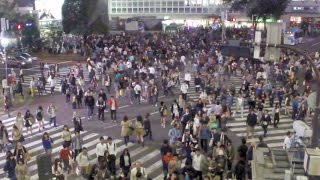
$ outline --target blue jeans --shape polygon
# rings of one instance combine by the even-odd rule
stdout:
[[[50,126],[53,122],[55,128],[56,126],[57,128],[56,121],[56,117],[51,117],[50,120]]]

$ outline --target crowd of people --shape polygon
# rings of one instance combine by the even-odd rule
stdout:
[[[73,119],[74,127],[71,131],[68,126],[64,126],[60,136],[63,140],[59,158],[54,160],[52,172],[57,179],[63,179],[64,174],[74,172],[89,179],[107,179],[112,177],[122,179],[150,179],[146,170],[140,162],[131,162],[130,151],[126,148],[121,152],[117,152],[117,144],[110,138],[100,137],[100,141],[96,146],[97,163],[92,163],[92,156],[88,155],[87,147],[83,147],[81,133],[84,130],[81,117],[75,112],[79,109],[87,108],[87,120],[97,119],[106,122],[105,113],[110,111],[110,121],[117,123],[117,112],[120,98],[127,99],[130,104],[146,103],[159,109],[160,123],[163,128],[169,127],[168,137],[160,147],[164,179],[203,179],[210,180],[234,178],[240,180],[247,178],[251,179],[251,164],[254,148],[267,147],[262,138],[268,136],[268,127],[272,125],[277,128],[283,114],[290,114],[293,120],[304,120],[312,111],[306,103],[306,98],[312,91],[312,81],[313,73],[307,62],[294,53],[283,51],[280,60],[274,63],[256,62],[243,58],[223,56],[218,47],[219,42],[211,41],[210,30],[198,29],[171,34],[128,34],[101,36],[93,35],[82,41],[89,56],[85,66],[80,64],[70,69],[68,75],[61,77],[57,67],[50,70],[44,79],[49,83],[53,95],[58,79],[61,83],[61,91],[74,114]],[[42,145],[45,153],[50,154],[54,143],[43,122],[46,113],[51,126],[57,126],[57,109],[53,102],[46,110],[40,106],[34,114],[27,109],[24,116],[18,112],[11,136],[4,125],[0,123],[1,149],[7,152],[7,161],[5,167],[8,177],[13,179],[27,176],[27,165],[31,155],[23,145],[26,136],[33,133],[32,125],[39,123],[39,132],[43,130]],[[127,145],[130,141],[130,136],[136,135],[136,142],[144,146],[146,139],[153,140],[150,114],[137,116],[133,122],[126,116],[121,120],[121,135]],[[247,137],[243,138],[241,144],[237,147],[228,135],[227,122],[232,120],[238,112],[247,121]],[[264,132],[257,143],[253,142],[248,145],[247,140],[255,137],[255,126],[262,126]],[[29,88],[32,95],[42,92],[39,83],[43,79],[31,81]],[[159,93],[166,96],[179,97],[171,103],[159,102]],[[290,132],[283,148],[293,148],[294,144]],[[188,95],[193,80],[198,98],[192,98]],[[228,82],[233,75],[242,79],[242,83],[238,84]],[[89,71],[88,78],[89,83],[85,83],[84,72],[85,68]],[[11,140],[14,145],[14,152],[7,146]],[[244,114],[245,106],[249,108],[249,114]],[[115,163],[118,157],[120,162],[119,166]],[[28,134],[22,133],[25,126]],[[265,110],[271,106],[272,111]],[[232,109],[235,104],[236,110]],[[237,86],[241,86],[238,91]]]

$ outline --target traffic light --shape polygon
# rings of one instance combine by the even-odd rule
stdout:
[[[17,30],[20,31],[21,31],[23,27],[22,24],[17,24]]]

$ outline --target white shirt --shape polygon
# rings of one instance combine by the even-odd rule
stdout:
[[[137,83],[134,87],[135,94],[139,94],[139,90],[141,92],[142,89],[140,85],[138,84]]]
[[[104,156],[105,151],[107,151],[107,144],[105,143],[102,144],[101,142],[97,144],[96,147],[96,153],[97,157],[100,156]]]
[[[194,153],[192,159],[192,165],[195,170],[200,171],[201,171],[202,156],[201,153],[199,156]]]
[[[284,140],[283,149],[290,149],[291,145],[291,138],[287,136],[286,137]]]
[[[110,155],[115,155],[116,157],[117,152],[117,148],[115,144],[115,143],[112,142],[110,143],[105,144],[107,145],[107,149]]]
[[[76,160],[79,166],[82,167],[87,167],[90,163],[88,155],[83,155],[85,154],[81,153],[77,156]]]
[[[221,115],[222,113],[222,106],[220,105],[216,105],[214,108],[214,114],[217,115]]]
[[[155,74],[155,69],[153,67],[149,67],[149,73],[151,74]]]
[[[184,83],[185,84],[182,84],[180,89],[183,94],[186,94],[188,90],[188,85]]]
[[[2,81],[2,88],[8,87],[7,86],[7,81],[8,80],[4,79]]]
[[[186,73],[184,78],[186,82],[187,81],[191,81],[191,74],[190,73]]]

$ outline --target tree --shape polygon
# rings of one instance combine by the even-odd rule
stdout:
[[[34,45],[38,40],[39,42],[40,36],[40,32],[37,26],[36,25],[36,18],[33,16],[28,16],[26,20],[25,21],[25,26],[22,31],[22,42],[24,46],[30,46]]]
[[[285,11],[290,0],[232,0],[226,0],[224,1],[229,1],[231,4],[231,8],[235,10],[240,10],[245,11],[248,17],[252,18],[253,24],[254,29],[256,29],[258,19],[262,19],[264,23],[264,29],[266,33],[266,20],[269,18],[279,19],[285,12]]]
[[[62,14],[63,18],[62,23],[63,27],[63,31],[68,34],[68,33],[82,35],[87,35],[93,33],[108,33],[108,23],[104,20],[103,16],[106,14],[107,4],[105,4],[105,1],[97,0],[65,0],[62,9]]]

